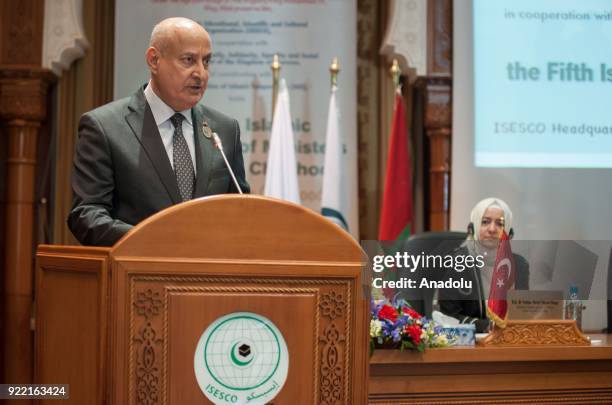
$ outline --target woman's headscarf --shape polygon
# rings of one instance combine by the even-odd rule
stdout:
[[[484,214],[488,208],[493,207],[502,209],[504,213],[504,230],[508,233],[512,226],[512,218],[513,220],[512,212],[507,204],[502,200],[498,198],[485,198],[476,204],[472,210],[470,216],[470,221],[473,225],[474,229],[473,235],[467,237],[468,239],[472,238],[475,240],[479,240],[480,227]]]
[[[508,205],[502,200],[498,198],[486,198],[477,203],[472,210],[470,216],[470,220],[474,227],[472,235],[468,235],[467,239],[462,246],[467,247],[468,251],[472,256],[479,255],[484,255],[484,265],[480,270],[480,274],[484,298],[489,296],[494,264],[496,258],[497,248],[488,247],[480,243],[479,238],[482,219],[487,209],[493,207],[503,210],[504,214],[504,230],[509,234],[512,227],[512,213]]]

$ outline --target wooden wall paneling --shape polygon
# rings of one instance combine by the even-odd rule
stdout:
[[[44,0],[27,0],[13,1],[3,0],[4,10],[2,24],[3,28],[1,34],[0,39],[3,43],[1,47],[0,61],[0,65],[41,66],[42,54],[42,39],[44,12]]]
[[[115,16],[115,1],[96,0],[94,3],[95,12],[94,16],[95,20],[93,40],[95,40],[95,45],[92,50],[94,61],[94,85],[93,100],[94,106],[102,105],[113,100],[114,66],[114,48]],[[143,51],[143,61],[144,59],[144,49]]]
[[[72,245],[79,245],[67,227],[66,218],[72,204],[71,177],[74,148],[77,137],[78,122],[80,115],[87,111],[86,98],[83,94],[91,94],[90,89],[85,83],[83,72],[84,59],[80,59],[69,70],[64,73],[57,86],[57,95],[58,113],[56,127],[55,149],[54,188],[53,233],[52,243]]]
[[[449,226],[450,194],[451,133],[452,85],[452,0],[435,0],[428,3],[428,73],[425,86],[425,129],[429,142],[430,159],[429,174],[429,212],[428,216],[429,230],[434,231],[447,230]]]
[[[82,114],[113,99],[114,24],[114,2],[99,0],[83,2],[83,18],[85,34],[89,41],[90,48],[84,57],[73,64],[69,70],[65,72],[59,82],[57,99],[58,111],[56,130],[56,148],[54,182],[53,233],[52,242],[62,244],[78,244],[66,225],[66,217],[72,205],[72,193],[70,180],[75,143],[77,138],[78,120]]]
[[[25,383],[32,381],[32,336],[30,324],[32,296],[33,264],[34,196],[39,130],[47,115],[47,90],[54,77],[50,72],[39,68],[5,68],[0,68],[0,117],[5,122],[4,133],[7,140],[7,169],[5,204],[5,242],[4,303],[4,359],[5,380],[14,383]]]
[[[429,78],[426,87],[426,101],[425,126],[429,144],[429,205],[429,230],[434,231],[448,230],[449,225],[450,193],[451,135],[450,123],[451,119],[451,86],[445,78],[440,81]]]
[[[2,22],[0,25],[0,61],[4,61],[4,53],[5,45],[4,47],[5,38],[8,38],[8,29],[9,25],[4,23],[5,10],[9,7],[9,1],[0,1],[0,22]]]
[[[56,99],[58,104],[55,131],[54,184],[53,212],[52,242],[60,244],[78,244],[74,238],[71,240],[71,234],[66,223],[66,218],[71,206],[71,174],[73,153],[77,129],[76,115],[75,94],[77,70],[76,66],[80,62],[76,62],[73,67],[64,73],[58,83]]]
[[[427,154],[425,133],[424,128],[424,113],[423,88],[420,80],[417,80],[411,84],[413,105],[412,108],[412,120],[407,122],[410,129],[412,165],[413,169],[413,212],[414,216],[413,223],[413,234],[422,232],[427,229],[428,218],[427,214],[428,185],[429,161]]]
[[[357,106],[358,166],[360,239],[377,239],[378,229],[380,198],[380,142],[379,138],[380,128],[379,108],[380,96],[380,63],[379,49],[381,37],[380,22],[385,16],[381,11],[381,6],[384,2],[376,0],[358,0],[357,45]]]
[[[46,99],[48,115],[46,120],[42,121],[37,140],[37,163],[35,173],[34,212],[34,228],[33,233],[34,237],[32,251],[35,252],[37,244],[43,244],[50,243],[51,233],[50,235],[51,227],[52,212],[50,206],[50,202],[53,197],[53,164],[54,156],[53,135],[52,130],[54,126],[55,117],[53,100],[55,96],[56,86],[49,86],[48,93]]]
[[[434,0],[429,2],[428,15],[428,76],[435,76],[439,77],[450,78],[452,73],[452,0]]]
[[[3,313],[3,381],[14,383],[27,383],[32,381],[32,334],[30,326],[32,302],[33,259],[36,169],[38,162],[38,140],[46,140],[44,121],[47,117],[48,101],[47,94],[54,77],[49,71],[41,68],[42,54],[42,37],[44,10],[44,0],[2,1],[0,15],[0,114],[7,151],[6,164],[5,210],[4,235],[5,239],[3,300],[4,304]],[[31,401],[19,401],[24,405]]]
[[[0,122],[0,229],[4,230],[6,226],[6,192],[7,166],[7,138],[4,133],[5,129]],[[4,293],[5,289],[4,270],[0,279],[0,290],[2,299],[0,299],[0,347],[4,347],[3,341],[5,332],[5,323],[4,319],[5,307]],[[0,263],[4,264],[6,247],[5,232],[0,232]],[[0,367],[0,381],[6,381],[4,378],[4,367]],[[4,355],[3,350],[0,350],[0,365],[4,365]],[[0,22],[2,10],[4,7],[0,3]],[[0,33],[1,36],[1,28]]]

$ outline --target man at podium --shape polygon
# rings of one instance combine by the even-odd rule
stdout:
[[[111,246],[136,224],[153,214],[172,205],[198,197],[240,191],[249,192],[249,186],[246,182],[238,121],[199,103],[207,87],[212,48],[210,36],[201,25],[187,18],[170,18],[162,21],[154,27],[145,57],[150,73],[150,81],[130,97],[109,103],[82,115],[80,122],[72,175],[73,203],[67,222],[73,234],[84,245]],[[216,135],[220,139],[222,148],[235,175],[237,185],[233,182],[215,141]]]

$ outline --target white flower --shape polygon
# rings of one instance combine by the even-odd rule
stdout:
[[[449,345],[448,344],[448,340],[446,335],[444,334],[440,334],[436,336],[434,341],[436,345],[443,346]]]
[[[381,335],[382,329],[382,321],[376,319],[372,319],[370,323],[370,336],[374,338],[374,337],[378,337]]]

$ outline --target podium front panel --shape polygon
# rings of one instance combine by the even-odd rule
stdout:
[[[354,296],[361,291],[354,278],[360,267],[346,265],[330,266],[312,266],[295,263],[262,265],[258,262],[162,263],[131,260],[117,263],[116,298],[118,315],[115,333],[117,382],[127,382],[127,387],[117,386],[115,403],[135,404],[148,402],[162,404],[209,403],[198,384],[194,368],[194,358],[199,340],[206,329],[216,320],[229,314],[248,312],[267,318],[277,327],[287,345],[289,364],[287,378],[273,403],[290,403],[299,397],[301,403],[351,403],[354,368],[350,366],[359,351],[367,350],[357,346],[362,339],[353,335],[351,325],[363,311],[363,298]],[[252,396],[262,392],[253,389]]]

